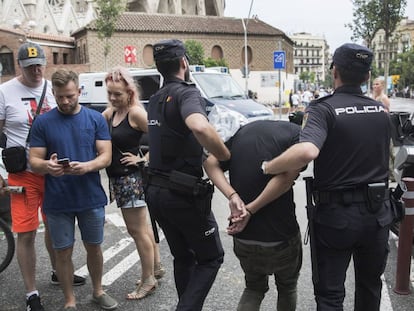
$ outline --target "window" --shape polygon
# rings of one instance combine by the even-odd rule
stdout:
[[[2,70],[1,75],[15,75],[14,59],[12,50],[4,46],[3,45],[0,49],[0,62],[2,66]]]
[[[58,53],[57,52],[53,52],[53,64],[58,64]]]
[[[67,53],[63,53],[63,64],[68,64],[68,54]]]
[[[252,48],[251,50],[250,46],[247,46],[247,64],[250,65],[252,61],[253,57],[252,52]],[[245,63],[245,47],[242,48],[241,59],[241,64],[244,65]]]
[[[217,45],[215,45],[212,49],[211,53],[211,57],[216,60],[220,60],[223,59],[223,51],[221,47]]]
[[[149,67],[153,65],[154,63],[153,53],[153,49],[152,45],[146,45],[143,49],[142,55],[143,61],[144,64]]]

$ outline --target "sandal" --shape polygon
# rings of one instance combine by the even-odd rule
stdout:
[[[127,295],[126,299],[129,300],[139,300],[144,298],[153,293],[156,289],[158,285],[158,282],[152,275],[142,282],[140,282],[136,289],[132,292],[128,294]]]
[[[154,266],[154,276],[157,280],[162,278],[165,274],[166,272],[164,268],[161,263],[159,263]],[[136,284],[138,287],[141,283],[141,281],[139,278],[136,282]]]

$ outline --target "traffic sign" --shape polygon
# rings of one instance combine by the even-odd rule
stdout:
[[[131,63],[135,63],[137,62],[136,55],[136,48],[133,46],[125,46],[124,49],[124,58],[125,62],[131,64]]]
[[[285,55],[285,51],[274,51],[273,54],[274,65],[274,69],[285,69],[285,62],[286,58]]]

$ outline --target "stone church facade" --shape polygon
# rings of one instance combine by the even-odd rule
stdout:
[[[5,81],[20,73],[16,59],[18,47],[24,40],[30,40],[38,43],[45,49],[48,59],[46,78],[58,67],[69,67],[79,72],[103,71],[115,65],[122,65],[131,67],[150,68],[155,66],[152,57],[152,45],[161,39],[176,38],[184,41],[194,40],[202,44],[205,58],[224,59],[229,66],[232,73],[238,76],[240,85],[244,84],[240,70],[244,65],[245,34],[241,18],[223,17],[226,0],[126,0],[127,10],[118,19],[115,32],[109,41],[111,48],[105,62],[103,51],[103,42],[99,39],[95,23],[96,13],[95,0],[2,0],[0,4],[0,61],[3,66],[1,81]],[[275,76],[273,66],[273,51],[283,49],[286,53],[286,69],[281,77],[283,81],[290,80],[287,84],[283,83],[285,89],[291,88],[294,70],[293,65],[293,41],[282,31],[255,18],[244,21],[247,26],[247,44],[248,62],[251,81],[255,81],[258,89],[267,78],[265,91],[269,92],[269,96],[274,96]],[[136,49],[136,63],[125,63],[124,54],[126,45]]]

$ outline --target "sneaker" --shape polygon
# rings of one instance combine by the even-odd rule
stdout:
[[[44,311],[44,309],[41,303],[40,298],[38,295],[34,294],[27,299],[26,304],[26,311]]]
[[[106,293],[104,292],[101,296],[97,297],[92,296],[92,301],[98,305],[103,309],[106,310],[113,310],[117,308],[118,306],[118,302],[113,298]]]
[[[73,286],[80,286],[85,284],[86,283],[86,279],[85,278],[74,274],[73,281]],[[56,285],[60,285],[60,283],[58,279],[57,275],[53,270],[51,273],[51,284]]]

